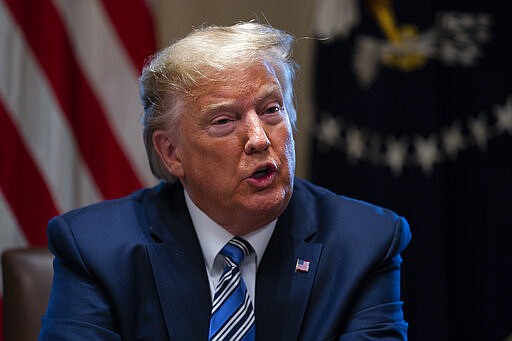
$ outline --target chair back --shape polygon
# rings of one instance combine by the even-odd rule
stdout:
[[[47,307],[53,276],[53,269],[52,264],[53,256],[46,247],[28,247],[30,248],[13,249],[5,251],[2,256],[2,264],[4,291],[3,295],[4,325],[4,341],[33,341],[37,339],[41,325],[41,319]]]

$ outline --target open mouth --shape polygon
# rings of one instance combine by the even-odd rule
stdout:
[[[254,172],[250,177],[251,179],[256,180],[261,180],[266,179],[272,176],[277,170],[277,165],[273,162],[268,162],[264,164],[263,164],[258,168],[254,171]]]
[[[260,179],[265,177],[269,175],[272,171],[271,167],[265,167],[256,171],[252,176],[252,177],[256,179]]]

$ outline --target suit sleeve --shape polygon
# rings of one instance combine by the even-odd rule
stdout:
[[[353,312],[349,319],[345,332],[339,339],[340,341],[383,340],[407,340],[407,331],[408,325],[403,316],[402,303],[400,299],[400,270],[401,258],[400,254],[408,244],[411,238],[410,228],[405,218],[399,217],[395,222],[393,235],[387,251],[383,259],[367,277],[361,289],[361,295],[357,298]]]
[[[43,317],[39,340],[99,340],[112,341],[121,339],[119,335],[115,333],[115,319],[107,298],[91,273],[86,262],[82,257],[72,232],[65,218],[57,217],[50,221],[48,228],[49,249],[55,255],[54,264],[54,278],[47,311]]]

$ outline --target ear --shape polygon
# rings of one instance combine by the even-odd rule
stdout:
[[[161,159],[163,163],[166,167],[169,172],[174,176],[181,179],[184,175],[184,170],[177,143],[176,138],[171,135],[168,131],[160,130],[154,130],[152,138],[153,145]]]

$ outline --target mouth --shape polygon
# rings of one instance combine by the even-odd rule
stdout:
[[[259,167],[250,175],[248,179],[250,183],[259,187],[265,187],[271,184],[277,171],[277,166],[273,163],[268,163]]]
[[[268,176],[273,173],[277,172],[277,167],[275,163],[274,162],[270,162],[266,164],[259,167],[252,173],[251,178],[260,179]]]
[[[259,168],[256,172],[255,171],[251,177],[256,179],[260,179],[265,177],[269,175],[273,170],[268,166],[267,166],[260,169]]]

